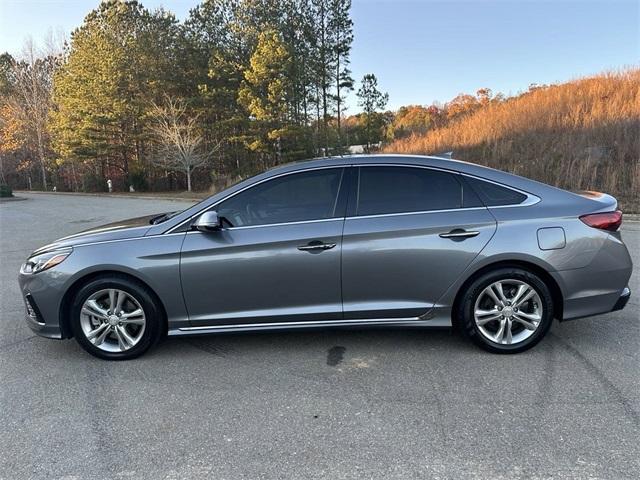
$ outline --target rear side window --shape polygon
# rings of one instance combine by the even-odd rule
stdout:
[[[356,215],[367,215],[386,214],[437,210],[455,209],[462,207],[462,187],[460,182],[454,174],[430,169],[406,167],[383,167],[360,167],[357,207]]]
[[[522,203],[527,197],[527,196],[519,192],[488,182],[471,177],[464,177],[464,181],[472,187],[485,205],[489,207],[492,206],[515,205]]]

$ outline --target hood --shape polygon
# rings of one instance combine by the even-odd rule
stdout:
[[[151,226],[150,220],[161,215],[156,214],[146,216],[133,218],[119,221],[92,228],[79,233],[64,237],[37,249],[34,254],[58,248],[81,245],[89,243],[128,239],[138,237],[144,236]]]

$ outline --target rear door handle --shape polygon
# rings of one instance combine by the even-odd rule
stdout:
[[[442,233],[438,235],[442,238],[462,239],[473,237],[479,235],[480,231],[467,231],[463,229],[454,229],[447,233]]]
[[[317,241],[313,241],[306,245],[298,246],[298,250],[303,251],[317,252],[332,249],[337,245],[334,243],[325,243]]]

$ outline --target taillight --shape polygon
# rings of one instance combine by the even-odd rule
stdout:
[[[591,227],[604,230],[613,231],[618,230],[622,223],[622,211],[617,210],[612,212],[597,213],[585,215],[579,217],[582,222]]]

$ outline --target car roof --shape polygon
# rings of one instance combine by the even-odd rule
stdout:
[[[291,172],[321,167],[376,164],[385,165],[409,165],[424,166],[468,174],[507,184],[517,188],[522,188],[522,185],[512,185],[512,182],[521,183],[517,180],[521,180],[526,183],[534,181],[522,177],[488,167],[464,161],[433,156],[397,154],[369,154],[350,155],[326,157],[322,157],[294,162],[274,167],[260,175],[256,177],[269,177]]]
[[[292,171],[327,166],[378,164],[398,165],[403,164],[426,166],[462,172],[477,170],[499,172],[499,171],[480,165],[460,160],[444,158],[436,156],[397,154],[358,154],[354,155],[349,155],[325,157],[321,157],[291,162],[273,167],[264,173],[277,174]]]

